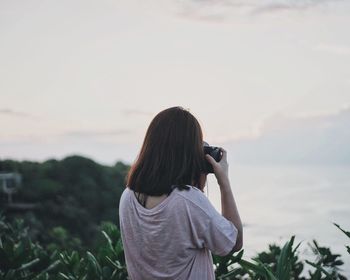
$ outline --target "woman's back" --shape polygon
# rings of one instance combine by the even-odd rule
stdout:
[[[219,214],[202,192],[196,188],[190,186],[189,190],[174,189],[171,194],[151,209],[144,208],[138,201],[133,191],[128,188],[125,189],[121,197],[119,208],[120,226],[125,255],[130,279],[143,279],[214,279],[213,263],[210,251],[218,255],[226,255],[232,250],[236,242],[238,230],[233,223]]]

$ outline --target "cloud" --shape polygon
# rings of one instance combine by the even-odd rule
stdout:
[[[304,10],[334,2],[340,1],[342,0],[269,0],[265,1],[259,0],[244,0],[246,1],[238,0],[193,0],[191,1],[176,1],[180,8],[178,15],[182,17],[198,20],[201,20],[215,22],[221,22],[238,15],[253,15],[291,11],[297,11]]]
[[[230,14],[230,13],[249,8],[252,8],[256,5],[248,2],[250,1],[220,0],[204,0],[200,1],[196,0],[188,1],[177,1],[179,9],[177,15],[184,18],[202,21],[218,22],[222,22],[226,21]]]
[[[152,112],[146,111],[134,109],[125,109],[127,110],[123,110],[122,113],[127,116],[135,115],[138,116],[152,116],[155,114]]]
[[[317,51],[320,51],[338,55],[350,55],[350,46],[341,45],[329,44],[320,44],[314,47],[316,48],[313,48]]]
[[[99,143],[84,141],[70,141],[64,142],[60,141],[56,142],[26,142],[22,141],[14,142],[6,142],[0,139],[0,159],[32,160],[37,161],[43,161],[54,158],[63,158],[69,155],[75,154],[82,155],[89,157],[104,164],[110,165],[115,163],[118,159],[128,163],[133,162],[137,156],[139,149],[139,145],[131,142],[120,143],[110,142]]]
[[[38,118],[38,116],[35,116],[24,112],[16,111],[13,110],[8,108],[0,108],[0,114],[5,115],[11,116],[14,117],[33,118]]]
[[[350,129],[350,106],[334,114],[314,116],[307,116],[291,118],[279,115],[275,116],[264,123],[261,129],[260,136],[253,139],[231,141],[226,144],[233,153],[234,160],[245,163],[272,164],[350,164]]]
[[[65,157],[70,154],[83,154],[94,159],[111,164],[119,159],[131,162],[135,159],[139,148],[139,143],[135,143],[134,138],[129,136],[135,132],[127,129],[109,129],[99,130],[91,129],[81,130],[77,129],[68,131],[63,133],[56,133],[41,135],[20,135],[9,137],[0,137],[0,159],[9,158],[25,160],[45,160],[49,158]]]
[[[258,14],[274,12],[293,11],[297,11],[309,9],[318,6],[325,4],[329,2],[333,2],[336,0],[313,0],[295,1],[289,0],[291,1],[268,1],[271,3],[261,3],[258,5],[252,10],[252,14]]]
[[[66,132],[62,134],[63,137],[74,138],[96,137],[106,137],[115,136],[128,135],[132,133],[132,131],[131,130],[123,129],[115,129],[113,130],[105,130],[101,131],[95,130],[77,130]]]

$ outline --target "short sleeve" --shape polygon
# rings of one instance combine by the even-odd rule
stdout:
[[[233,223],[222,216],[218,212],[219,216],[216,215],[210,218],[206,230],[204,230],[200,236],[203,238],[205,246],[213,253],[220,256],[225,256],[231,252],[236,243],[238,232],[237,228],[235,227]]]
[[[238,231],[234,224],[219,213],[204,194],[200,191],[196,190],[192,190],[192,195],[188,196],[187,203],[188,213],[192,230],[193,242],[197,248],[207,247],[213,254],[221,256],[227,255],[231,252],[237,241]]]

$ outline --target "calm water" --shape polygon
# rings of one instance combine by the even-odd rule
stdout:
[[[289,239],[291,235],[296,235],[296,242],[303,241],[299,251],[304,257],[313,260],[307,243],[316,238],[320,246],[327,246],[331,247],[332,252],[341,254],[344,262],[345,275],[350,276],[350,257],[347,253],[344,245],[350,245],[350,240],[343,233],[334,226],[332,222],[337,223],[346,230],[350,230],[350,167],[326,167],[304,166],[293,167],[289,166],[283,167],[268,167],[236,166],[230,164],[230,175],[231,185],[244,227],[244,246],[246,259],[252,256],[258,252],[267,249],[268,244],[275,243],[280,245]],[[217,209],[221,212],[220,193],[214,175],[208,175],[208,197]]]

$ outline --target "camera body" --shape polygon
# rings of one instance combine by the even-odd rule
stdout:
[[[204,155],[208,154],[214,158],[216,162],[219,162],[221,160],[222,156],[222,152],[219,147],[214,146],[210,146],[207,142],[203,141]],[[206,159],[206,166],[204,171],[206,174],[213,173],[214,173],[213,167]]]

